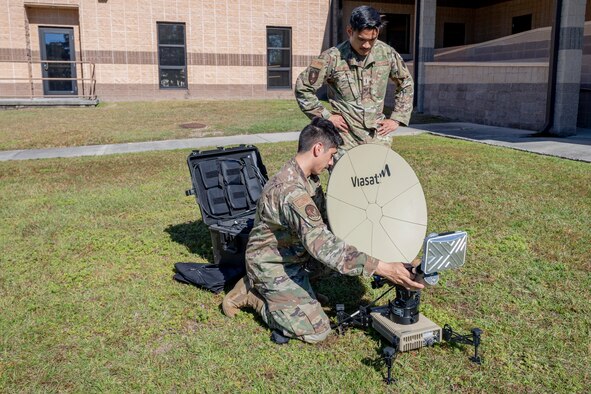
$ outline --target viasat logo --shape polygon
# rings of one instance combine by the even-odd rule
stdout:
[[[357,176],[351,177],[353,187],[362,187],[364,186],[380,184],[380,179],[386,177],[391,177],[391,172],[387,163],[382,171],[371,176],[359,177]]]

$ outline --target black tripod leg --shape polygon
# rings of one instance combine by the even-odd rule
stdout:
[[[473,328],[471,331],[473,336],[472,340],[474,347],[474,356],[469,358],[471,361],[479,365],[483,364],[482,363],[482,359],[478,354],[478,349],[480,345],[482,331],[478,328]]]
[[[392,366],[393,362],[396,358],[397,352],[396,348],[390,347],[386,347],[383,351],[383,357],[386,363],[387,367],[387,377],[383,380],[385,381],[387,385],[389,385],[394,382],[396,382],[396,378],[392,378]]]

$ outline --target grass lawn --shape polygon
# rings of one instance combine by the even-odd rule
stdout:
[[[472,348],[442,345],[401,354],[393,366],[398,383],[388,389],[381,380],[385,368],[376,364],[382,344],[378,334],[352,329],[343,337],[332,336],[324,344],[308,345],[295,341],[281,347],[269,341],[270,331],[251,312],[242,312],[233,320],[224,317],[219,307],[223,296],[172,281],[172,267],[176,261],[206,261],[212,258],[208,233],[201,221],[194,198],[183,196],[191,181],[185,162],[188,151],[158,152],[110,156],[0,163],[0,243],[0,392],[355,392],[476,392],[587,393],[591,391],[591,253],[589,225],[591,221],[591,176],[590,165],[463,141],[424,135],[394,138],[394,148],[412,165],[422,182],[429,209],[429,231],[466,230],[470,233],[467,263],[461,270],[443,273],[439,284],[423,292],[422,312],[440,325],[448,323],[463,333],[476,326],[483,329],[482,367],[468,361]],[[335,277],[320,283],[319,290],[331,298],[331,303],[344,302],[350,310],[377,295],[366,279]],[[274,173],[295,150],[295,143],[259,145],[269,173]]]
[[[0,150],[8,150],[90,145],[176,139],[209,136],[247,134],[292,131],[301,130],[310,120],[301,112],[294,100],[199,101],[195,100],[174,101],[130,102],[115,102],[101,103],[98,107],[78,108],[33,108],[14,110],[0,110]],[[443,122],[442,118],[418,114],[413,114],[412,123]],[[203,128],[184,128],[180,126],[193,123],[206,126]]]

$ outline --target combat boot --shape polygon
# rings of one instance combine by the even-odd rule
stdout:
[[[239,310],[247,305],[248,293],[250,286],[247,276],[245,276],[238,281],[234,287],[224,298],[222,304],[222,309],[225,315],[229,317],[234,317]]]
[[[246,276],[239,280],[235,286],[224,298],[222,304],[222,309],[225,315],[232,318],[236,315],[239,310],[245,307],[250,307],[256,310],[260,314],[265,304],[261,296],[253,289],[251,287],[247,277]]]
[[[264,300],[256,290],[251,288],[248,293],[247,298],[247,306],[252,308],[260,315],[262,315],[262,311],[265,305],[265,301]]]

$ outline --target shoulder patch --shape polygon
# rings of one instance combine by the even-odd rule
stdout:
[[[306,205],[310,204],[311,200],[311,198],[307,195],[303,195],[294,200],[294,204],[297,208],[301,208],[305,206]]]
[[[317,82],[319,74],[319,69],[312,67],[311,66],[308,76],[308,80],[311,85],[313,85]]]
[[[308,217],[313,221],[317,221],[321,220],[321,216],[320,213],[317,208],[314,204],[308,204],[305,208],[305,212]]]
[[[325,66],[326,62],[322,59],[314,59],[311,63],[310,67],[318,69],[322,69]]]

